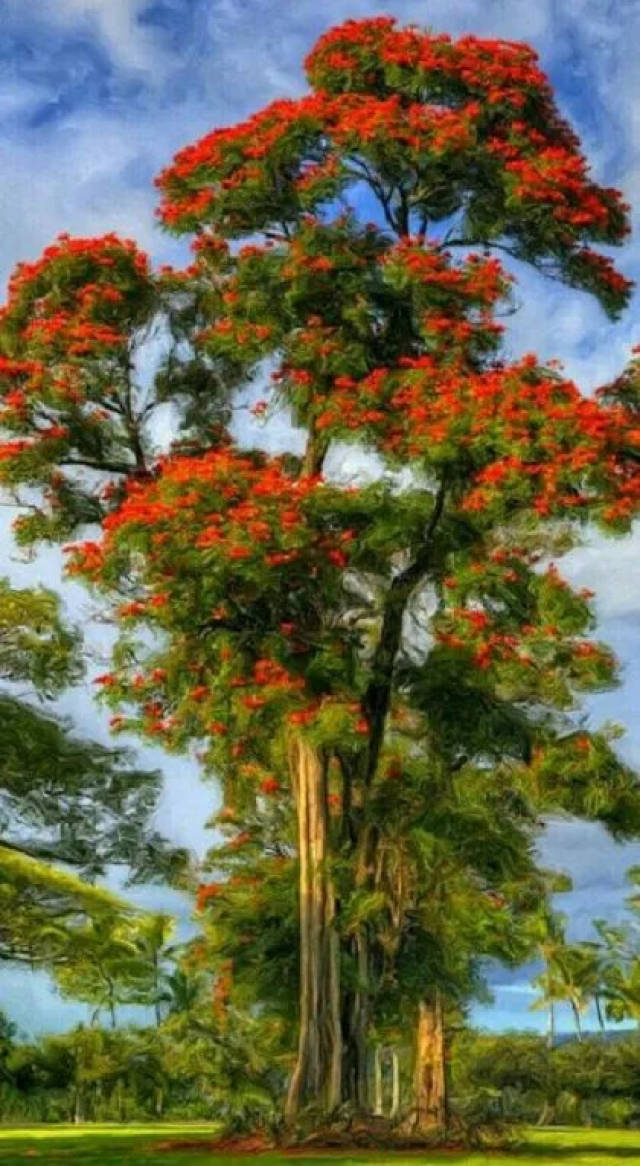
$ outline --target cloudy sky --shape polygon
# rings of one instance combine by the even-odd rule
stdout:
[[[634,234],[618,260],[627,275],[640,278],[640,72],[636,62],[640,37],[640,0],[343,0],[37,0],[0,0],[0,131],[3,163],[0,173],[0,284],[20,259],[33,259],[60,230],[82,235],[115,230],[137,239],[160,263],[178,258],[180,250],[155,227],[153,177],[179,147],[216,126],[235,122],[278,96],[293,96],[305,90],[300,61],[321,31],[346,18],[388,14],[441,31],[526,40],[536,47],[556,89],[560,106],[579,131],[598,181],[621,187],[634,207]],[[510,325],[507,339],[511,355],[534,349],[542,358],[558,357],[586,392],[619,371],[640,335],[638,296],[622,321],[612,325],[588,297],[519,271],[521,309]],[[620,655],[624,679],[623,688],[590,703],[592,722],[611,718],[626,725],[625,755],[640,765],[640,539],[621,542],[596,542],[564,563],[565,574],[597,591],[602,634]],[[562,899],[574,936],[587,935],[592,917],[618,917],[624,897],[624,870],[640,858],[640,845],[617,847],[596,827],[557,822],[541,844],[545,860],[572,873],[576,890]],[[175,840],[201,851],[206,843],[203,823],[217,802],[215,787],[202,785],[193,764],[146,750],[143,757],[168,775],[159,823]],[[64,1027],[84,1012],[53,997],[40,977],[22,972],[2,974],[3,1004],[25,1028]],[[524,976],[495,973],[495,1006],[477,1011],[478,1021],[498,1027],[544,1023],[528,1010],[531,999]],[[3,571],[20,583],[59,585],[60,556],[52,553],[31,564],[22,563],[10,543],[8,512],[3,511]],[[83,732],[107,740],[105,721],[86,693],[73,692],[60,705]],[[65,601],[74,618],[89,622],[90,604],[80,588],[63,585]],[[89,632],[97,671],[108,644],[104,628]],[[166,893],[155,890],[145,898],[155,906],[168,904]],[[171,900],[186,927],[187,908],[173,896]]]

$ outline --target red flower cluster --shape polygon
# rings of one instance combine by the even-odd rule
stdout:
[[[329,590],[340,583],[340,575],[349,562],[348,544],[354,532],[329,533],[311,515],[328,490],[317,477],[291,479],[280,462],[258,454],[243,454],[229,445],[196,457],[172,457],[159,464],[153,481],[131,481],[120,505],[105,519],[103,542],[71,547],[70,569],[104,585],[125,566],[142,593],[119,610],[120,618],[157,622],[174,636],[180,632],[184,664],[138,672],[102,682],[121,702],[140,707],[139,725],[145,733],[162,734],[173,744],[194,735],[208,739],[218,761],[225,757],[237,772],[227,738],[250,729],[252,741],[273,732],[273,723],[310,700],[298,660],[340,636],[339,630],[325,633],[317,628],[310,641],[290,612],[310,604],[316,585]],[[266,593],[271,610],[267,627],[262,629]],[[275,566],[286,561],[286,587]],[[260,780],[271,781],[271,775],[258,769]]]
[[[54,452],[43,443],[55,440],[72,442],[74,423],[77,429],[79,408],[115,390],[105,385],[107,367],[118,382],[131,333],[149,312],[154,293],[147,257],[131,242],[111,234],[96,238],[71,238],[64,234],[33,263],[19,264],[10,280],[8,300],[0,315],[7,355],[0,356],[0,423],[7,429],[29,435],[30,443],[3,447],[5,460],[13,457],[14,463],[5,472],[19,476],[21,454],[28,451],[32,467],[35,459],[44,466],[53,459]],[[95,409],[84,418],[88,424],[112,424],[107,410]]]
[[[550,101],[551,93],[548,81],[537,65],[537,55],[528,45],[500,40],[484,40],[469,35],[455,42],[449,35],[433,35],[414,27],[398,28],[394,18],[383,17],[359,21],[351,20],[331,29],[319,39],[305,61],[306,72],[314,87],[334,93],[349,91],[364,91],[386,85],[390,88],[436,90],[437,85],[455,81],[482,95],[495,104],[499,101],[508,101],[517,109],[529,95]]]
[[[125,498],[117,510],[105,519],[104,551],[108,554],[122,530],[137,528],[146,532],[156,548],[155,557],[160,559],[162,543],[157,536],[167,534],[173,538],[179,528],[196,527],[195,548],[204,551],[215,551],[220,558],[240,563],[246,560],[254,564],[267,562],[274,551],[284,551],[291,562],[318,548],[318,553],[328,561],[331,548],[306,522],[304,510],[306,501],[322,487],[321,480],[311,477],[293,479],[286,473],[280,460],[269,460],[261,456],[244,456],[228,445],[194,457],[172,457],[158,463],[156,478],[150,482],[130,481]]]
[[[211,901],[219,897],[225,890],[224,884],[216,883],[200,884],[197,890],[196,901],[196,909],[199,914],[204,911]]]
[[[149,273],[147,256],[139,250],[136,243],[130,239],[122,239],[114,233],[92,238],[71,237],[65,233],[61,233],[55,243],[45,249],[39,259],[33,263],[19,262],[9,282],[9,302],[15,304],[24,297],[31,300],[34,288],[42,294],[50,288],[52,271],[59,266],[68,275],[70,270],[83,268],[85,273],[93,268],[102,276],[106,271],[111,281],[113,269],[119,269],[123,258],[127,258],[139,276],[147,277]],[[86,282],[80,297],[90,295],[104,298],[104,290],[97,280],[94,284]],[[5,311],[10,313],[11,305]]]
[[[480,512],[488,508],[509,510],[513,505],[530,506],[541,515],[588,512],[610,523],[628,523],[640,506],[640,423],[637,409],[584,398],[573,384],[536,365],[535,357],[526,357],[515,365],[474,370],[472,343],[485,330],[482,318],[474,323],[454,322],[439,334],[432,317],[424,316],[424,330],[433,334],[432,351],[428,356],[400,359],[396,368],[377,368],[364,379],[337,378],[316,419],[317,428],[340,436],[355,432],[398,460],[413,459],[434,467],[466,462],[471,487],[460,500],[464,510]]]
[[[296,100],[277,101],[244,123],[216,131],[180,152],[156,182],[164,197],[159,213],[165,223],[179,231],[193,231],[208,223],[223,235],[235,237],[299,218],[299,213],[330,202],[346,184],[368,182],[376,196],[402,182],[408,189],[417,214],[435,221],[490,197],[502,233],[516,238],[528,254],[536,252],[560,264],[566,279],[600,292],[609,311],[618,311],[628,297],[629,283],[621,277],[615,287],[606,268],[598,272],[599,256],[586,273],[581,253],[588,239],[617,244],[628,231],[627,208],[617,190],[599,187],[591,180],[576,137],[557,112],[549,85],[532,51],[525,45],[467,37],[457,40],[397,26],[392,19],[350,21],[323,36],[307,59],[307,72],[316,92]],[[444,204],[432,192],[452,191]]]
[[[461,577],[444,580],[448,591],[453,593],[447,604],[435,617],[433,627],[436,643],[448,651],[461,652],[472,666],[483,671],[493,668],[511,685],[544,690],[544,686],[556,677],[564,677],[564,684],[582,686],[585,678],[593,673],[608,679],[615,673],[615,660],[608,649],[592,641],[581,638],[580,632],[588,624],[590,615],[584,592],[573,592],[552,565],[543,575],[533,574],[516,549],[499,553],[488,562],[469,563]],[[532,623],[518,623],[510,606],[501,611],[492,605],[492,598],[501,596],[501,581],[506,580],[517,587],[520,583],[530,605],[535,596],[535,616]]]

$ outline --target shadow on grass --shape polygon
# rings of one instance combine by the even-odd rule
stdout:
[[[499,1151],[505,1158],[517,1160],[523,1158],[542,1163],[549,1163],[580,1158],[584,1156],[598,1155],[607,1159],[635,1161],[640,1164],[640,1137],[637,1147],[625,1146],[614,1146],[596,1141],[586,1143],[582,1143],[578,1146],[568,1147],[527,1145],[510,1151]]]

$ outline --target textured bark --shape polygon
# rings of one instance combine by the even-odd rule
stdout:
[[[360,924],[349,939],[349,954],[355,970],[355,986],[343,996],[343,1018],[344,1065],[343,1076],[343,1100],[363,1113],[370,1113],[372,1105],[370,1082],[370,1061],[368,1041],[370,1014],[370,981],[371,975],[369,941],[366,928]],[[361,829],[354,852],[355,880],[356,889],[362,890],[373,886],[374,862],[377,839],[377,833],[371,826],[366,824]]]
[[[432,1001],[420,1001],[417,1025],[414,1076],[414,1127],[417,1133],[431,1135],[444,1130],[446,1122],[446,1096],[444,1050],[444,1025],[441,995],[437,992]]]
[[[334,925],[335,913],[335,894],[331,881],[327,879],[326,914],[326,935],[328,966],[328,1003],[326,1020],[328,1032],[329,1046],[327,1093],[327,1107],[330,1112],[340,1104],[342,1083],[342,1037],[341,1014],[340,961],[340,940]]]
[[[306,1103],[329,1113],[339,1104],[341,1093],[342,1041],[340,1018],[340,993],[339,942],[335,927],[335,895],[328,867],[328,827],[326,773],[322,760],[315,749],[301,737],[290,742],[289,765],[298,822],[300,974],[299,997],[299,1036],[297,1058],[289,1087],[285,1110],[286,1119],[291,1123]]]
[[[371,679],[364,697],[363,706],[371,726],[365,776],[367,785],[371,782],[375,774],[384,738],[386,719],[390,706],[394,669],[401,644],[404,615],[410,599],[415,589],[423,580],[431,566],[433,555],[432,541],[444,509],[446,494],[446,481],[442,478],[434,502],[433,510],[425,531],[423,544],[412,563],[392,579],[385,601],[381,628],[379,638],[371,664]]]
[[[345,993],[343,997],[343,1042],[344,1052],[342,1090],[343,1101],[363,1113],[370,1112],[369,1063],[367,1038],[369,1017],[369,1005],[367,981],[368,973],[368,949],[366,935],[360,929],[352,938],[350,944],[350,955],[355,964],[358,984],[355,988]]]
[[[359,988],[356,997],[356,1006],[354,1036],[356,1054],[355,1099],[359,1108],[363,1111],[368,1111],[370,1098],[369,1079],[369,1064],[367,1040],[369,1021],[368,970],[368,946],[365,931],[359,931],[356,935],[356,946]]]

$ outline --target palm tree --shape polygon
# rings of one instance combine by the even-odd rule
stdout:
[[[164,986],[167,978],[166,961],[171,954],[171,950],[167,948],[167,943],[173,927],[173,921],[169,915],[158,913],[140,920],[136,932],[136,943],[140,959],[146,966],[147,974],[140,977],[140,983],[137,995],[131,1002],[152,1006],[157,1026],[161,1024],[161,1011],[160,1006],[164,999]]]
[[[163,990],[160,997],[160,1002],[167,1004],[167,1015],[179,1014],[189,1015],[194,1009],[202,995],[203,981],[203,976],[192,972],[187,972],[178,964],[172,971],[165,974],[163,978]]]
[[[600,999],[605,991],[603,975],[603,962],[600,946],[593,942],[568,943],[566,939],[564,918],[556,912],[545,911],[539,920],[540,932],[538,947],[545,966],[543,971],[534,979],[534,984],[540,991],[541,995],[533,1005],[533,1009],[547,1008],[549,1013],[548,1044],[552,1048],[555,1040],[555,1005],[565,1003],[570,1006],[574,1019],[578,1040],[583,1039],[582,1017],[593,999],[596,1003],[596,1010],[602,1028],[603,1023]]]
[[[580,1018],[582,1013],[586,1012],[592,1000],[596,1002],[596,1010],[602,1027],[603,1023],[599,1000],[602,983],[602,964],[600,952],[596,944],[587,941],[568,945],[557,954],[558,966],[566,985],[567,997],[574,1015],[579,1039],[581,1039],[582,1033]]]
[[[536,921],[536,928],[538,932],[538,949],[544,964],[544,970],[533,981],[533,985],[540,990],[540,996],[531,1006],[531,1010],[548,1010],[548,1020],[547,1041],[549,1048],[553,1048],[555,1043],[555,1013],[556,1005],[566,1000],[565,985],[556,963],[558,954],[565,945],[564,920],[562,916],[557,913],[545,910]]]
[[[628,924],[611,925],[602,920],[596,920],[594,926],[600,938],[602,981],[600,995],[606,1000],[606,1016],[616,1021],[631,1019],[640,1025],[640,952]]]

